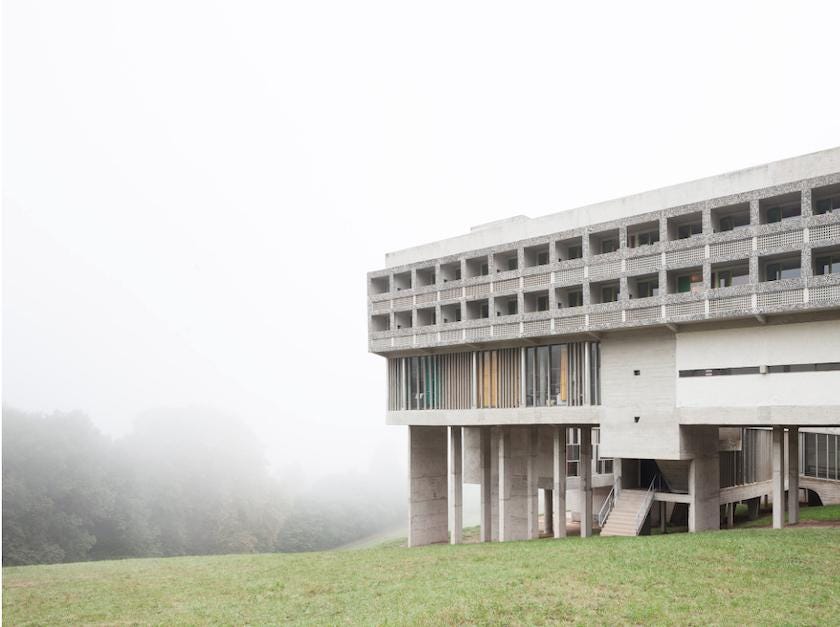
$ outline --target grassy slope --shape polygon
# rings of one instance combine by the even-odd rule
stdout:
[[[591,538],[402,549],[390,547],[363,550],[300,554],[253,555],[134,560],[4,569],[3,624],[158,623],[206,624],[317,623],[542,623],[546,622],[603,623],[836,623],[840,614],[840,528],[813,528],[797,530],[749,530],[639,538]]]
[[[832,506],[814,507],[802,507],[800,510],[800,521],[840,521],[840,505],[830,505]],[[758,519],[751,521],[745,520],[737,525],[742,528],[759,527],[766,527],[772,525],[772,513],[763,513]]]

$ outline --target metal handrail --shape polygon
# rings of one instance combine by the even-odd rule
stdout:
[[[613,486],[597,515],[598,526],[602,528],[606,520],[614,505],[615,499],[615,486]]]
[[[640,508],[635,517],[635,528],[637,533],[643,523],[654,497],[654,490],[657,480],[660,479],[660,475],[655,475],[652,480],[648,488],[644,499]]]

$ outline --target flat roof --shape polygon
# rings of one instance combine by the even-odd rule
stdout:
[[[520,215],[474,227],[466,234],[392,252],[386,254],[386,267],[390,268],[522,240],[650,212],[793,182],[809,178],[840,172],[840,147],[829,149],[661,188],[577,208],[569,209],[535,218]]]

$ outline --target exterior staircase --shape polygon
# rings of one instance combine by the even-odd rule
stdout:
[[[613,507],[601,529],[601,536],[638,536],[653,502],[653,493],[649,490],[640,490],[622,489],[616,499]]]

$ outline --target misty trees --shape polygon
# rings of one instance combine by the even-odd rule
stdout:
[[[78,413],[60,413],[44,416],[3,408],[3,565],[61,562],[127,557],[310,550],[331,548],[396,525],[403,520],[402,494],[388,493],[361,477],[326,478],[309,493],[293,494],[268,475],[261,444],[242,423],[207,410],[163,410],[140,416],[132,433],[115,441],[101,434],[86,416]]]

